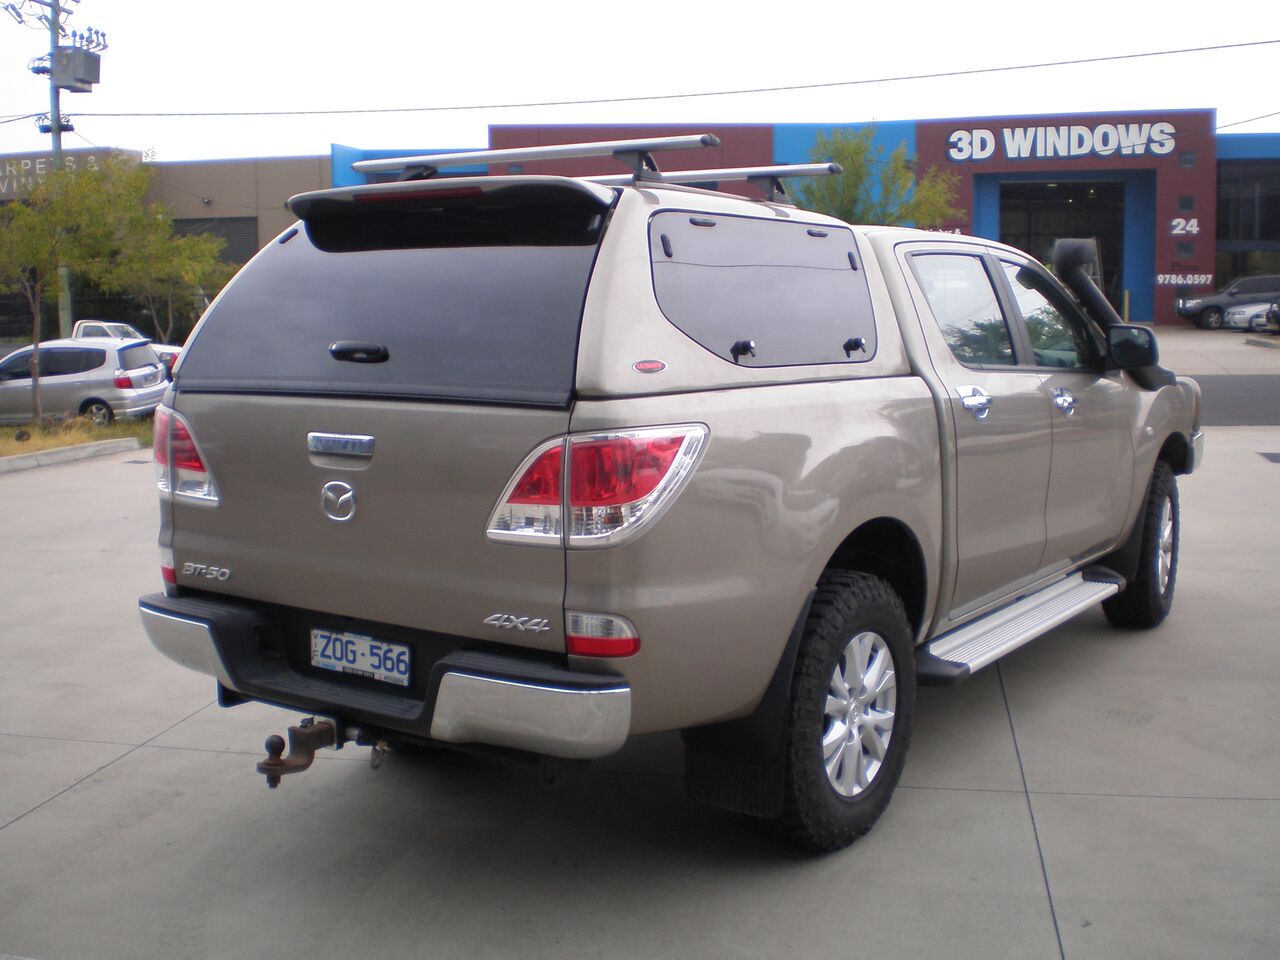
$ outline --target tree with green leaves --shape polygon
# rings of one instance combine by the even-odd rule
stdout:
[[[100,277],[118,249],[128,219],[148,187],[149,172],[122,159],[111,159],[97,168],[53,171],[34,183],[25,199],[0,206],[0,292],[21,292],[32,313],[32,343],[38,345],[41,338],[42,306],[46,297],[55,295],[57,268],[65,264],[72,272],[93,279]],[[43,416],[39,397],[39,350],[32,350],[33,413],[37,421]]]
[[[795,194],[799,205],[857,224],[910,225],[923,228],[939,227],[948,222],[963,219],[966,212],[954,207],[959,180],[955,173],[932,167],[921,176],[917,176],[916,160],[908,155],[904,142],[886,156],[884,147],[875,143],[875,129],[868,126],[855,131],[835,130],[829,135],[819,134],[811,153],[813,162],[836,161],[844,169],[841,175],[806,179],[796,184]]]
[[[0,292],[21,292],[32,313],[32,344],[41,343],[42,303],[56,295],[57,268],[62,265],[104,290],[125,290],[148,303],[162,340],[171,335],[177,315],[189,310],[192,297],[204,284],[214,289],[224,284],[231,270],[217,259],[224,241],[207,235],[175,237],[171,218],[161,206],[144,204],[152,169],[123,158],[112,158],[97,167],[52,172],[33,184],[26,198],[0,206]],[[34,349],[31,360],[33,415],[37,422],[43,418],[39,386],[39,350]]]
[[[197,313],[207,292],[215,292],[228,280],[235,267],[218,260],[226,240],[211,234],[178,235],[166,210],[157,204],[139,211],[126,230],[127,243],[121,247],[110,266],[98,279],[99,286],[106,290],[120,290],[138,299],[146,307],[160,342],[170,342],[179,321],[189,319]]]

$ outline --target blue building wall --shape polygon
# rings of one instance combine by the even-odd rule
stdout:
[[[915,154],[915,135],[916,127],[914,121],[893,121],[895,122],[864,124],[860,123],[838,124],[776,124],[773,129],[774,153],[773,164],[790,164],[814,162],[811,152],[819,135],[831,136],[836,131],[855,133],[869,126],[874,130],[872,143],[887,155],[904,143],[909,156]]]
[[[905,143],[909,155],[915,155],[915,121],[895,121],[886,123],[810,124],[780,124],[774,126],[774,163],[811,163],[811,151],[818,134],[830,135],[837,130],[855,133],[870,125],[874,130],[873,143],[887,154]]]
[[[1259,133],[1245,134],[1217,134],[1217,141],[1218,160],[1263,160],[1267,159],[1280,160],[1280,133]]]
[[[367,183],[366,176],[352,169],[356,161],[480,150],[487,147],[433,148],[418,147],[399,149],[366,149],[331,143],[331,183],[333,187],[355,186]],[[448,169],[450,175],[485,174],[488,166],[482,164]]]

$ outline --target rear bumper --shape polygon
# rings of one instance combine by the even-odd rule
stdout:
[[[153,412],[162,400],[168,387],[168,380],[163,380],[161,383],[134,391],[123,393],[111,403],[115,415],[121,417],[142,416]]]
[[[140,598],[139,609],[144,628],[156,649],[179,664],[216,678],[222,686],[244,697],[452,744],[481,743],[571,759],[592,759],[608,755],[623,746],[630,729],[631,691],[625,680],[618,676],[580,673],[547,661],[459,648],[434,661],[415,650],[415,671],[429,672],[410,690],[374,689],[342,678],[327,679],[297,671],[263,639],[274,629],[267,614],[254,606],[189,597],[173,598],[158,594]]]

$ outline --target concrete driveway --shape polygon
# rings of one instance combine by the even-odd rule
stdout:
[[[1184,541],[1174,616],[1159,630],[1135,635],[1111,630],[1098,611],[1061,628],[957,688],[922,690],[912,752],[893,804],[871,834],[846,851],[822,858],[794,853],[753,822],[694,807],[682,794],[678,737],[648,737],[555,791],[541,787],[533,773],[462,755],[396,756],[372,772],[364,750],[348,747],[270,793],[254,769],[265,734],[283,731],[292,715],[255,705],[218,709],[211,681],[170,664],[150,647],[136,620],[134,598],[159,587],[154,490],[145,451],[0,476],[6,519],[0,532],[0,957],[67,958],[538,957],[1273,958],[1280,954],[1280,651],[1275,625],[1280,514],[1273,504],[1280,467],[1259,454],[1280,452],[1280,428],[1246,427],[1211,431],[1204,471],[1183,481]]]

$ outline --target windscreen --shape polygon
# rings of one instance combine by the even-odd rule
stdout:
[[[312,206],[303,229],[270,245],[239,274],[210,311],[186,351],[176,382],[184,390],[454,399],[564,407],[571,397],[583,302],[607,211],[595,198],[561,188],[526,186],[494,192],[458,191],[458,195],[431,192],[384,201],[340,201]]]

